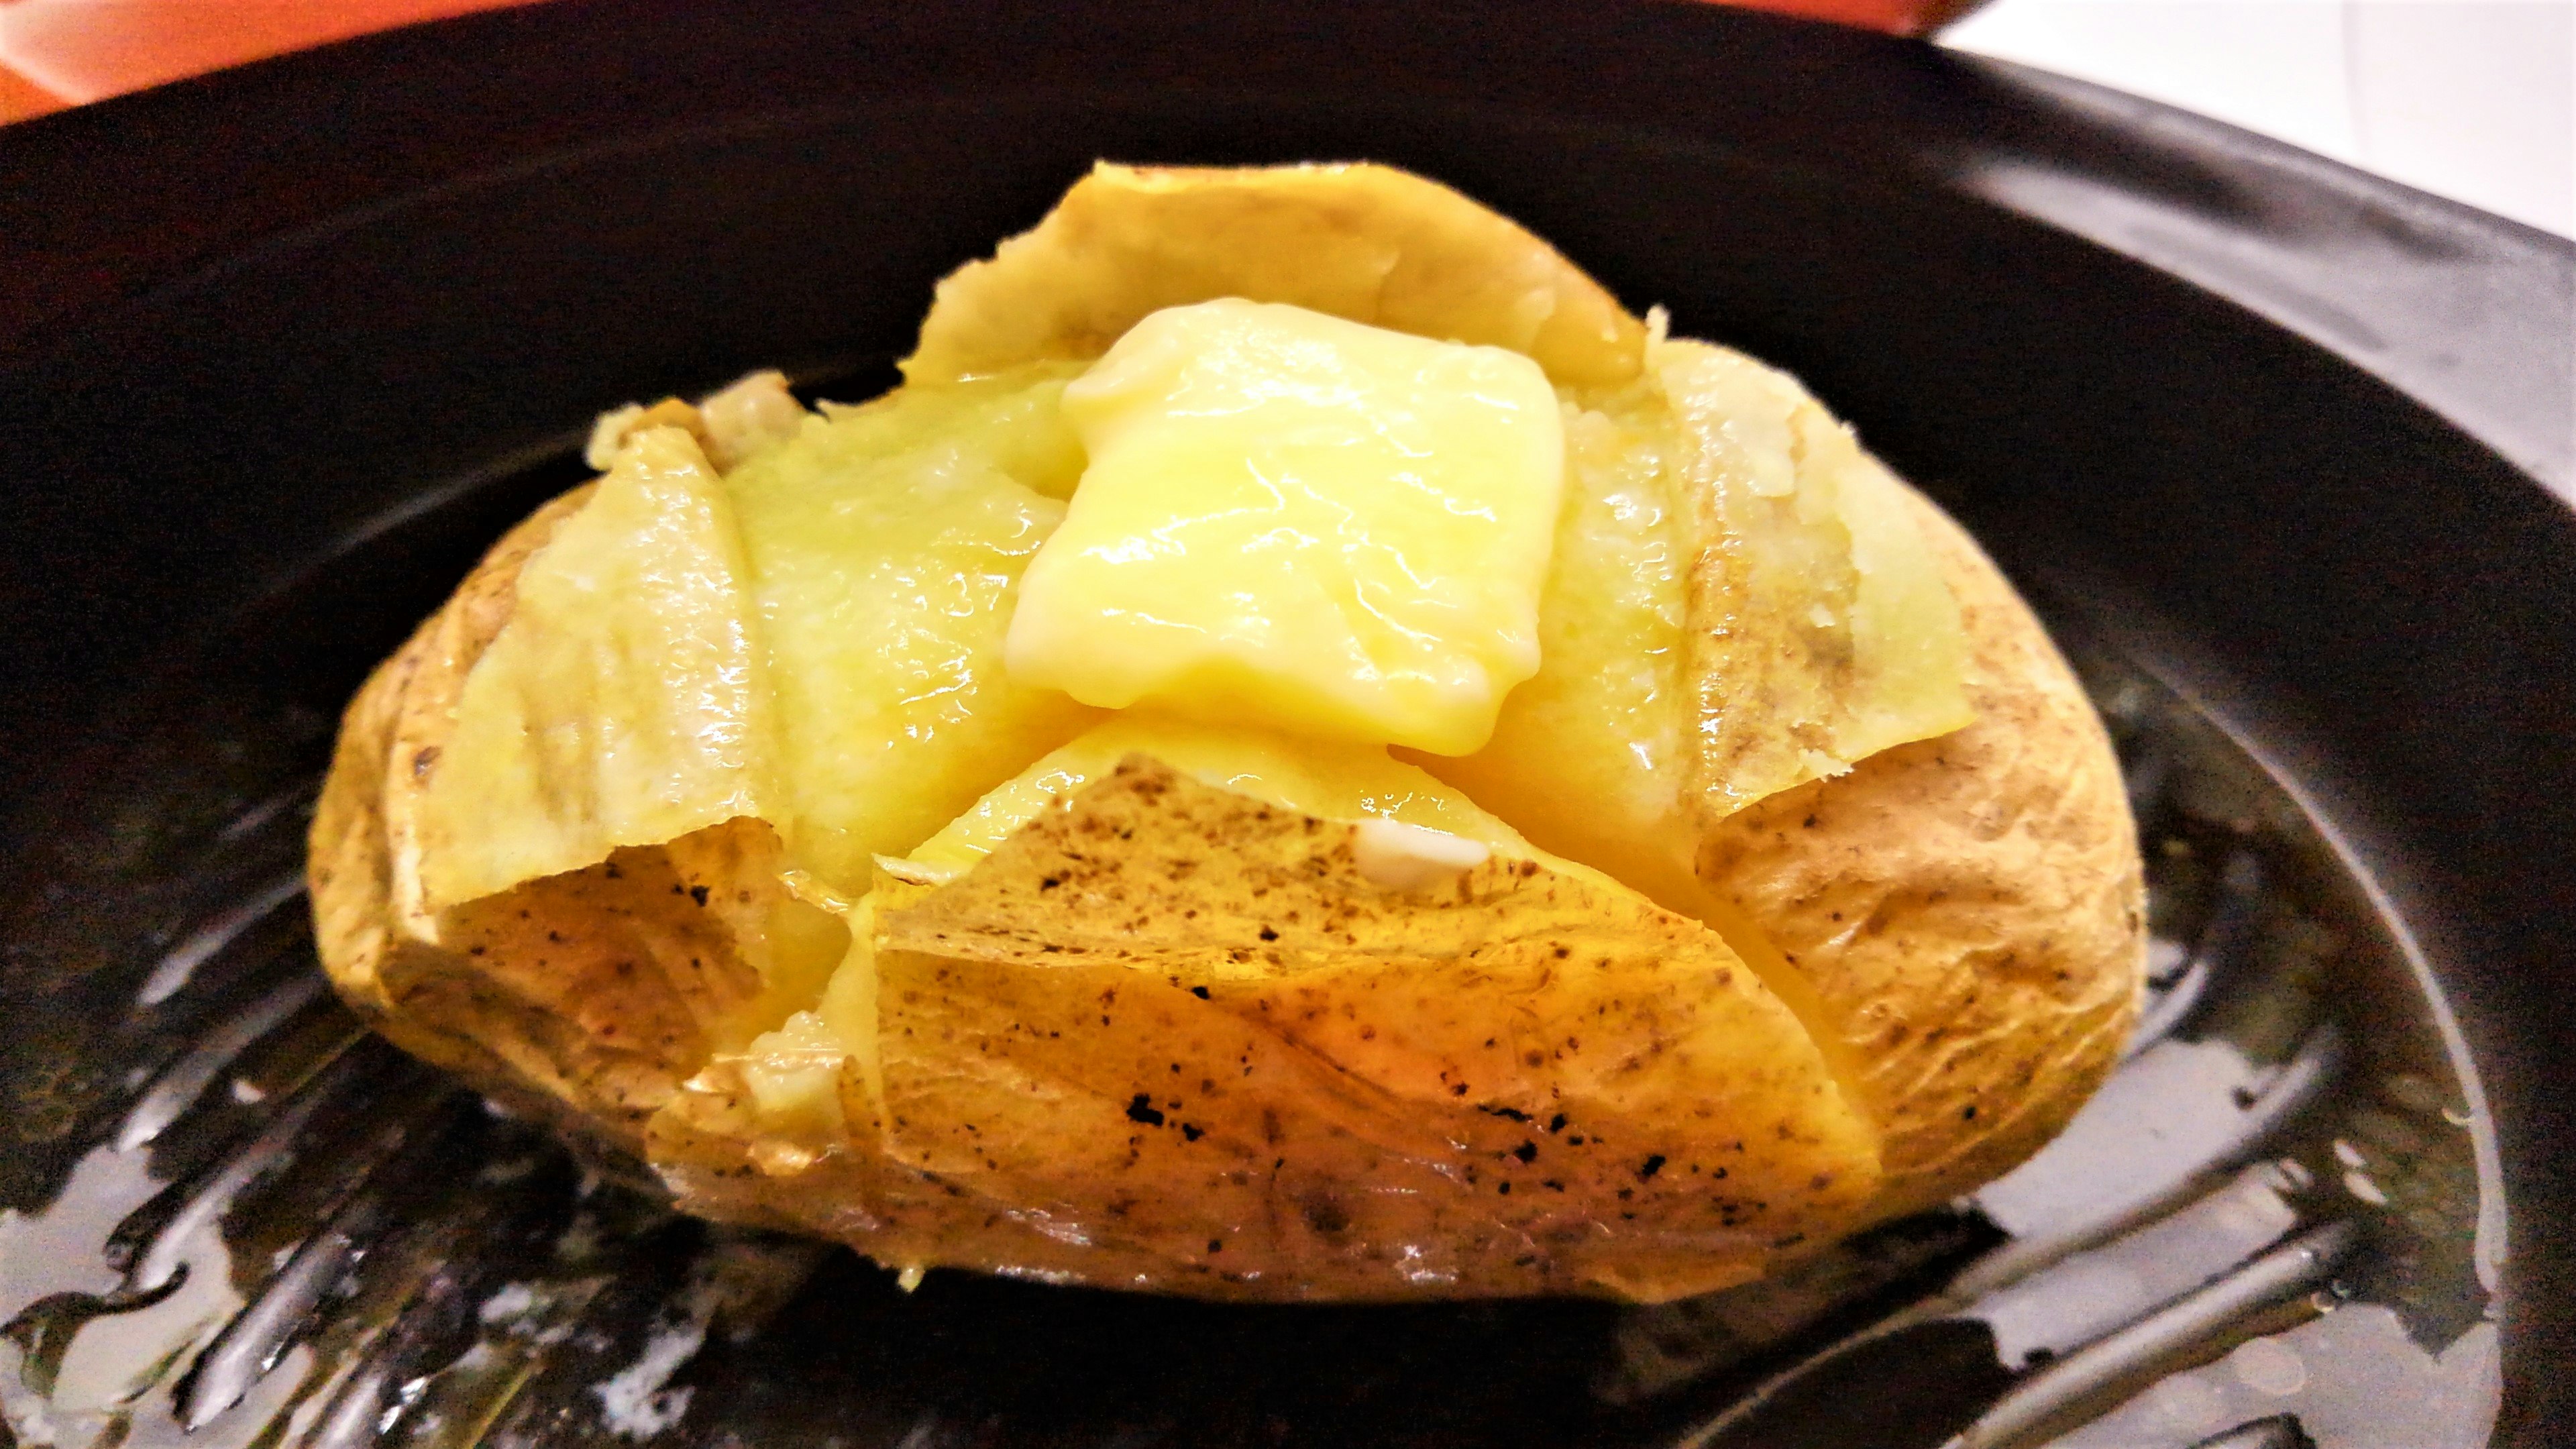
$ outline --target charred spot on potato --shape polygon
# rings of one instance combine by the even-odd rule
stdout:
[[[1340,1239],[1351,1230],[1351,1219],[1345,1206],[1329,1191],[1317,1190],[1304,1195],[1299,1201],[1299,1208],[1304,1222],[1311,1231],[1329,1241]]]

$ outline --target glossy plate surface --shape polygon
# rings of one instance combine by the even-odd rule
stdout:
[[[2022,1444],[2474,1444],[2539,1442],[2566,1411],[2569,1036],[2560,943],[2574,937],[2576,525],[2565,504],[2569,247],[2169,112],[1898,42],[1695,8],[1491,6],[1212,16],[1187,7],[802,9],[712,20],[684,6],[569,4],[381,37],[0,132],[0,598],[13,624],[0,735],[10,811],[0,1065],[0,1399],[18,1443],[575,1442],[647,1434],[705,1444]],[[1789,366],[1987,540],[2083,661],[2123,742],[2156,876],[2159,1006],[2122,1076],[2061,1146],[1959,1212],[1890,1227],[1796,1281],[1653,1311],[1554,1303],[1427,1309],[1222,1309],[938,1275],[910,1298],[853,1256],[671,1220],[354,1031],[314,981],[295,883],[302,808],[340,700],[510,519],[577,477],[572,444],[595,409],[780,364],[825,396],[873,392],[942,271],[1028,223],[1091,158],[1217,162],[1369,155],[1440,176],[1547,234],[1628,300]]]

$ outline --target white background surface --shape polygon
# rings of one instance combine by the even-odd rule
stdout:
[[[2565,236],[2576,236],[2576,0],[1998,0],[1942,35],[1945,44],[2090,80],[2217,118],[2382,175]]]

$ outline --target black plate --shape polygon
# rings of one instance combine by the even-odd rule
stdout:
[[[2333,1444],[2377,1394],[2432,1405],[2407,1433],[2471,1434],[2493,1406],[2474,1361],[2501,1317],[2505,1442],[2541,1444],[2576,1408],[2567,1368],[2576,1319],[2576,1045],[2563,1004],[2576,925],[2576,517],[2569,510],[2576,248],[2143,102],[1906,43],[1695,7],[1493,4],[1212,11],[1191,5],[545,6],[377,37],[0,131],[0,604],[12,626],[0,727],[9,812],[0,1170],[0,1398],[21,1441],[243,1443],[291,1403],[286,1442],[469,1438],[598,1437],[603,1377],[707,1443],[1665,1443],[1699,1434],[1750,1386],[1948,1282],[1910,1326],[1773,1395],[1716,1442],[1935,1443],[2001,1395],[2043,1433],[2173,1376],[2074,1442],[2182,1443],[2281,1407]],[[908,1300],[851,1257],[707,1234],[605,1187],[349,1030],[315,992],[292,893],[299,810],[340,700],[506,522],[575,476],[570,445],[593,410],[778,364],[834,396],[881,386],[938,274],[1024,225],[1095,156],[1208,163],[1369,155],[1444,178],[1549,236],[1630,301],[1789,366],[1987,539],[2085,659],[2124,739],[2158,863],[2166,1056],[2223,1048],[2245,1114],[2337,1068],[2259,1153],[2300,1225],[2338,1234],[2235,1269],[2110,1341],[2066,1328],[2067,1305],[2127,1301],[2080,1275],[2055,1279],[2064,1364],[1998,1363],[1995,1289],[2060,1209],[1997,1198],[1874,1241],[1800,1311],[1733,1300],[1647,1314],[1565,1303],[1429,1310],[1219,1310],[940,1276]],[[2387,1323],[2400,1346],[2295,1360],[2226,1352],[2247,1333]],[[2090,1179],[2154,1178],[2169,1097],[2151,1097]],[[646,1349],[679,1351],[713,1322],[715,1339],[665,1383]],[[2055,1266],[2112,1270],[2152,1229]],[[2294,1443],[2280,1420],[2229,1442]]]

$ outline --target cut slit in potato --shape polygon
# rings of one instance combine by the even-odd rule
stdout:
[[[1287,809],[1343,823],[1380,822],[1474,848],[1473,858],[1445,872],[1450,876],[1496,851],[1514,858],[1541,858],[1550,868],[1616,891],[1620,887],[1595,871],[1539,853],[1516,833],[1413,766],[1391,759],[1382,748],[1296,739],[1261,730],[1228,729],[1191,721],[1133,713],[1116,715],[997,787],[937,834],[901,859],[880,857],[880,892],[853,904],[802,885],[803,894],[853,922],[850,952],[820,1004],[772,1041],[755,1042],[743,1054],[753,1072],[767,1055],[796,1056],[829,1039],[859,1063],[873,1103],[884,1103],[878,1056],[877,986],[873,955],[874,903],[891,887],[941,887],[959,879],[1037,819],[1130,761],[1150,759],[1204,784]],[[1361,872],[1383,884],[1384,866],[1371,860],[1366,832],[1354,842]]]

